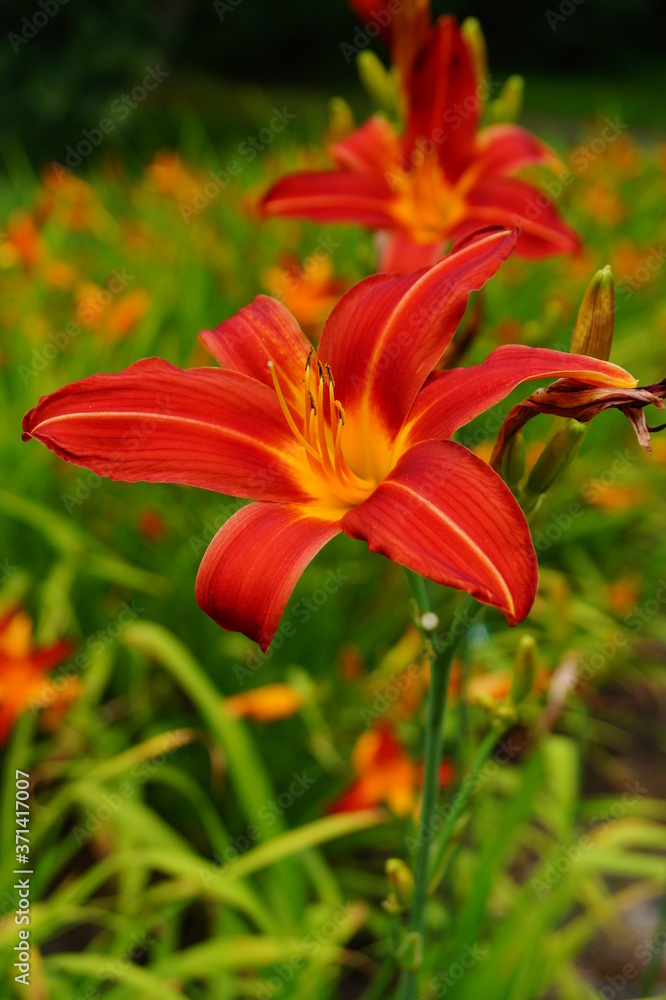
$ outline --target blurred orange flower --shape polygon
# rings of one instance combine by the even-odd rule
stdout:
[[[180,202],[191,200],[193,190],[199,182],[199,178],[186,167],[176,152],[161,152],[156,154],[151,163],[146,168],[146,174],[152,186],[159,193],[170,197]]]
[[[46,672],[63,661],[71,650],[71,644],[65,640],[38,649],[33,643],[33,624],[31,619],[21,608],[12,607],[0,614],[0,745],[6,742],[17,719],[32,703],[55,705],[61,695],[61,689],[52,698],[49,683],[45,676]],[[45,697],[47,691],[50,697]]]
[[[42,176],[42,186],[37,202],[35,214],[41,225],[50,218],[67,231],[81,232],[90,231],[100,235],[113,222],[92,186],[79,178],[62,169],[47,168]]]
[[[353,751],[351,761],[354,772],[357,776],[351,784],[328,808],[330,813],[357,811],[385,804],[398,816],[408,816],[416,807],[418,791],[423,784],[423,766],[415,763],[398,740],[390,726],[382,725],[368,730],[359,737]],[[440,769],[440,786],[451,784],[454,774],[453,766],[448,762],[443,762]]]
[[[147,291],[143,289],[136,289],[114,298],[114,292],[89,281],[79,283],[75,291],[77,320],[83,325],[112,341],[123,339],[133,330],[150,309],[151,299]]]
[[[279,299],[296,318],[305,330],[311,331],[319,329],[348,285],[343,279],[335,279],[330,257],[319,255],[316,251],[302,263],[292,256],[284,256],[280,264],[265,269],[262,275],[263,284],[270,294]]]
[[[9,267],[20,265],[26,272],[30,272],[46,255],[46,248],[38,227],[34,218],[30,213],[22,211],[15,211],[8,220],[6,238],[0,247],[0,267]]]
[[[277,683],[263,686],[252,690],[227,697],[224,703],[227,711],[237,718],[249,718],[262,722],[274,721],[289,717],[299,711],[303,703],[302,697],[298,691],[288,684]]]

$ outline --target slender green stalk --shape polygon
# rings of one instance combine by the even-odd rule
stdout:
[[[426,630],[423,634],[431,649],[431,678],[428,699],[428,712],[425,734],[425,769],[423,793],[418,833],[418,848],[415,869],[415,883],[414,896],[408,924],[410,932],[423,936],[424,930],[425,904],[427,899],[433,814],[438,795],[440,766],[443,744],[443,724],[451,665],[456,651],[480,607],[471,597],[466,597],[458,609],[446,634],[446,641],[439,639],[434,643]],[[421,577],[408,573],[410,585],[421,617],[430,611],[425,582]],[[398,1000],[415,1000],[418,982],[418,969],[403,974],[398,993]]]
[[[434,860],[432,864],[432,877],[429,888],[430,892],[434,891],[443,876],[445,868],[444,861],[454,828],[457,821],[465,809],[473,793],[478,776],[491,754],[502,733],[506,731],[504,727],[494,725],[478,749],[470,771],[461,786],[451,805],[451,809],[437,844]]]

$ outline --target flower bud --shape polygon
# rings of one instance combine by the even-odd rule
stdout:
[[[604,361],[608,360],[611,352],[614,324],[614,313],[615,309],[613,276],[609,265],[596,272],[588,286],[579,310],[572,338],[570,352],[594,357]]]
[[[566,470],[574,459],[581,445],[587,428],[576,420],[569,420],[566,425],[553,436],[544,449],[529,475],[525,489],[526,495],[537,496],[546,493]]]
[[[538,666],[538,654],[535,639],[530,635],[523,635],[520,640],[516,654],[509,700],[512,705],[516,706],[523,702],[532,691],[537,674]]]
[[[461,33],[472,54],[477,80],[481,85],[479,89],[483,91],[488,74],[486,41],[479,20],[474,17],[467,17],[461,25]]]
[[[505,122],[515,122],[521,115],[524,96],[524,78],[519,75],[511,75],[504,83],[497,98],[489,106],[489,112],[491,120],[496,123]]]
[[[393,897],[401,912],[410,908],[414,892],[414,877],[410,869],[403,860],[396,858],[391,858],[386,861],[385,869],[391,892],[389,898]]]
[[[502,457],[500,472],[502,477],[510,489],[514,489],[523,477],[525,471],[526,457],[527,451],[525,441],[522,433],[518,432],[509,441]]]
[[[338,142],[345,138],[354,130],[355,124],[354,114],[350,106],[346,100],[340,97],[334,97],[329,102],[329,124],[328,133],[330,142]]]
[[[364,50],[357,56],[356,65],[362,83],[373,102],[381,109],[393,113],[396,107],[396,82],[394,77],[384,65],[376,54],[369,50]]]

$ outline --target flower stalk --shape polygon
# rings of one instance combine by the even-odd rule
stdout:
[[[430,863],[430,848],[432,821],[438,793],[438,778],[443,746],[443,729],[450,672],[454,656],[462,640],[480,609],[480,605],[468,595],[459,606],[448,631],[448,641],[439,652],[423,623],[430,624],[429,616],[432,614],[424,579],[409,571],[408,575],[414,601],[420,613],[419,619],[430,661],[431,677],[428,699],[428,712],[425,733],[424,763],[425,767],[423,794],[418,831],[418,847],[414,877],[414,895],[408,923],[408,934],[413,945],[419,938],[421,946],[425,927],[425,906],[427,898]],[[397,1000],[415,1000],[418,982],[418,967],[404,969]],[[412,951],[419,952],[419,948],[413,947]]]

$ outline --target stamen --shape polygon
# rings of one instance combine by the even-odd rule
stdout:
[[[287,405],[278,380],[274,362],[269,360],[268,365],[280,406],[290,428],[299,442],[318,460],[319,456],[317,452],[298,429],[295,423]]]

